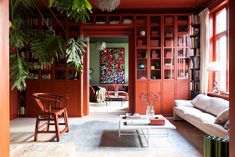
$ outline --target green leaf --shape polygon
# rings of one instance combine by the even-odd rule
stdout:
[[[53,3],[54,5],[55,0],[50,0],[48,1],[49,5],[49,8],[52,7]]]
[[[74,38],[72,38],[70,39],[67,44],[66,54],[67,60],[67,64],[68,62],[70,66],[74,66],[76,71],[76,72],[75,76],[76,74],[77,76],[78,72],[82,72],[83,68],[82,57],[85,53],[86,44],[84,43],[88,40],[86,38],[82,37],[78,37],[76,41]]]
[[[17,53],[10,55],[10,69],[11,75],[10,73],[11,78],[12,90],[15,88],[21,91],[25,89],[26,85],[26,80],[29,76],[28,67],[27,62]]]
[[[31,46],[32,53],[36,53],[39,57],[38,58],[40,63],[51,63],[55,60],[52,59],[55,57],[58,59],[63,58],[64,54],[64,50],[63,49],[64,45],[64,41],[62,37],[60,36],[55,35],[50,31],[48,31],[38,36],[33,39]]]

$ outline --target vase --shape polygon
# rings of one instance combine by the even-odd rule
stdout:
[[[150,118],[154,117],[154,107],[151,105],[147,105],[146,114],[146,116]]]

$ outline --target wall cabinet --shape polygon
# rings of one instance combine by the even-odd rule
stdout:
[[[136,112],[145,113],[146,108],[146,104],[144,105],[139,98],[139,94],[145,92],[149,95],[152,93],[156,94],[160,97],[158,103],[155,108],[155,112],[166,115],[172,115],[173,111],[174,99],[189,99],[189,66],[190,62],[189,53],[189,15],[137,15],[135,18],[135,37],[136,47],[135,51],[136,55],[135,67],[136,71]]]

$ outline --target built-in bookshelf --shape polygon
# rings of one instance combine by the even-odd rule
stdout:
[[[200,91],[200,20],[199,15],[195,14],[194,14],[192,15],[191,16],[190,33],[190,71],[191,69],[190,78],[190,84],[191,98],[194,98]]]

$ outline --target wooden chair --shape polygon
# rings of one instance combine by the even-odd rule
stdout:
[[[69,131],[68,122],[68,116],[67,111],[65,107],[62,107],[62,99],[65,99],[66,97],[61,96],[48,93],[33,93],[32,95],[40,109],[41,109],[41,112],[37,115],[36,124],[35,128],[34,141],[37,141],[37,137],[39,133],[55,133],[56,135],[57,141],[59,141],[62,134]],[[50,125],[54,125],[55,126],[55,130],[50,130]],[[61,130],[60,131],[59,125],[64,125],[64,128]],[[59,118],[63,118],[63,121],[65,122],[61,123],[59,122]],[[41,123],[42,121],[42,125]]]

